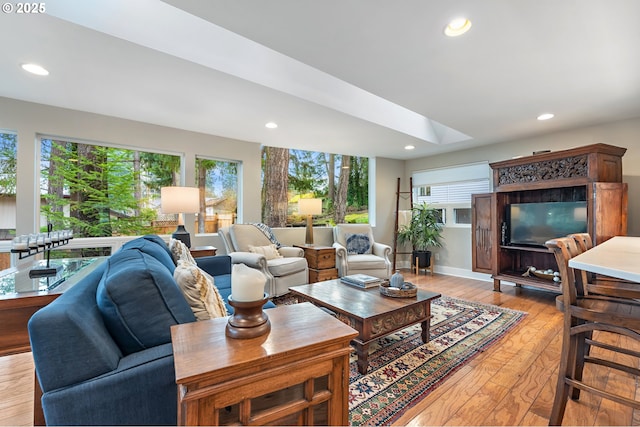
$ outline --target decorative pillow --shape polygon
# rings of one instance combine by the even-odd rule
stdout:
[[[372,253],[372,249],[370,240],[368,234],[358,234],[346,233],[345,236],[346,245],[346,249],[348,254],[368,254]]]
[[[191,264],[196,264],[196,262],[187,246],[181,241],[173,238],[171,238],[169,245],[170,250],[176,266],[181,259]]]
[[[171,342],[170,326],[195,321],[194,315],[173,278],[173,274],[157,259],[136,249],[119,250],[110,259],[96,291],[96,302],[108,330],[124,354],[129,354],[159,345]]]
[[[196,265],[184,259],[179,259],[174,274],[174,279],[183,293],[185,298],[189,304],[197,320],[205,320],[220,317],[224,317],[228,315],[224,302],[217,289],[214,284],[214,278],[205,272]]]
[[[249,252],[261,254],[265,256],[266,260],[269,260],[279,258],[284,258],[279,252],[275,244],[265,246],[255,246],[249,245]]]

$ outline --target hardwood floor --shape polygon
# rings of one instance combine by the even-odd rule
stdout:
[[[33,359],[30,353],[22,353],[20,354],[0,357],[0,425],[5,426],[33,426],[33,401],[34,379],[34,370]]]
[[[501,293],[494,292],[492,283],[439,275],[415,275],[403,270],[404,279],[426,289],[436,291],[448,296],[486,303],[527,312],[527,316],[513,331],[451,376],[446,382],[414,407],[408,410],[396,424],[414,426],[433,425],[547,425],[554,395],[561,343],[562,315],[555,309],[555,294],[530,288],[518,288],[503,284]],[[32,425],[33,409],[33,361],[30,353],[0,357],[0,426]],[[569,401],[563,425],[640,425],[640,413],[609,401],[600,399],[588,393],[582,393],[580,401]],[[611,372],[606,368],[588,366],[584,374],[630,396],[639,395],[635,377]]]

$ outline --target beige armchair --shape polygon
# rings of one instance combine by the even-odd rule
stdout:
[[[391,246],[374,241],[370,224],[338,224],[333,228],[334,240],[333,247],[336,248],[336,260],[339,276],[341,277],[354,274],[361,273],[385,279],[389,279],[391,272],[391,263],[389,259],[391,251]]]
[[[267,278],[264,291],[271,297],[281,296],[289,292],[289,287],[308,283],[308,265],[304,255],[304,251],[300,248],[282,246],[274,253],[270,239],[257,227],[251,224],[233,224],[233,225],[219,229],[218,232],[222,239],[228,255],[230,255],[234,264],[242,263],[250,267],[260,270]]]

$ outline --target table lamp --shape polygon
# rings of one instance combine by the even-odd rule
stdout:
[[[164,214],[178,214],[178,225],[176,231],[172,234],[172,238],[182,241],[189,249],[191,247],[190,236],[189,232],[185,229],[183,213],[198,213],[200,209],[199,202],[199,189],[194,187],[181,187],[174,186],[170,187],[161,187],[161,209]]]
[[[322,213],[322,199],[316,198],[312,198],[308,199],[299,199],[299,214],[303,215],[307,215],[306,234],[305,241],[306,245],[313,245],[313,221],[312,216],[317,215]]]

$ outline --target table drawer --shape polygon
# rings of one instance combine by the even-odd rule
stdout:
[[[338,272],[337,268],[331,268],[329,269],[318,270],[314,269],[309,269],[309,283],[316,283],[322,281],[330,280],[338,278]]]

